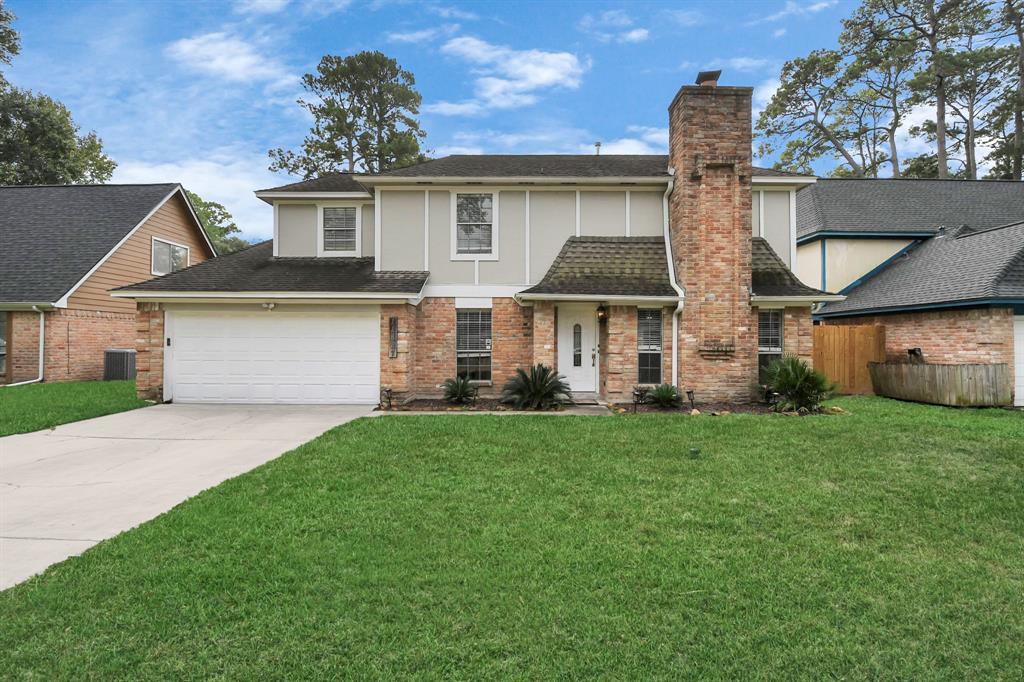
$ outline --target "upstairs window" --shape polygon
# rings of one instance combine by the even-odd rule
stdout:
[[[765,383],[765,374],[767,367],[776,360],[782,357],[783,349],[783,322],[781,310],[765,310],[759,312],[758,321],[758,336],[759,380],[761,384]]]
[[[165,275],[188,267],[190,258],[190,249],[186,246],[153,237],[152,242],[151,271],[153,275]]]
[[[640,309],[638,313],[638,321],[637,338],[639,359],[638,364],[638,384],[661,384],[662,348],[662,313],[660,309]]]
[[[494,195],[489,193],[477,193],[473,194],[457,193],[456,198],[456,223],[455,228],[456,254],[464,256],[492,255],[494,251],[493,245],[494,227],[493,219],[494,213]]]
[[[492,319],[491,310],[457,310],[456,345],[457,375],[476,382],[491,382],[491,375],[492,337],[491,338]]]
[[[357,207],[322,207],[322,251],[327,254],[336,255],[357,255],[359,224]]]

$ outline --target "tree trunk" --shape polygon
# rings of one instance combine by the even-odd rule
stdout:
[[[851,167],[853,174],[857,177],[864,177],[864,172],[863,167],[857,163],[853,156],[845,148],[828,127],[820,123],[816,122],[815,124],[832,144],[836,150],[840,153]]]
[[[892,170],[891,175],[894,178],[900,178],[901,174],[898,150],[896,139],[898,128],[898,123],[896,125],[890,128],[888,132],[890,153],[890,161]]]
[[[1017,56],[1017,78],[1016,97],[1014,103],[1014,133],[1012,167],[1013,171],[1013,179],[1018,180],[1022,179],[1022,167],[1024,160],[1024,18],[1014,9],[1012,15],[1016,36],[1018,41]],[[1008,6],[1012,7],[1012,3],[1008,1]]]
[[[974,180],[977,179],[977,167],[975,142],[976,134],[974,118],[975,118],[975,108],[972,103],[968,105],[966,121],[966,128],[964,141],[965,155],[965,161],[968,179]]]

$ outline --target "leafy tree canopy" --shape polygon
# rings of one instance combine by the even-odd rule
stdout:
[[[199,219],[218,255],[224,255],[250,246],[249,242],[239,236],[241,231],[234,221],[229,211],[221,204],[217,202],[204,200],[196,193],[186,190],[189,199]]]

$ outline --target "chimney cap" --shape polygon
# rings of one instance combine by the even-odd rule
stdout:
[[[712,86],[717,85],[717,82],[722,72],[721,70],[714,70],[712,71],[702,71],[698,73],[696,80],[696,85],[705,85]]]

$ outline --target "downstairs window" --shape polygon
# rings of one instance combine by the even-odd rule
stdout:
[[[658,309],[640,309],[638,313],[638,328],[637,332],[638,354],[638,384],[661,384],[662,348],[662,311]]]
[[[457,310],[456,329],[456,345],[457,375],[476,382],[491,382],[492,339],[491,335],[492,323],[491,310]]]
[[[766,382],[766,370],[773,362],[782,357],[783,351],[783,322],[781,310],[767,310],[759,312],[758,321],[758,348],[759,382],[763,384]]]

